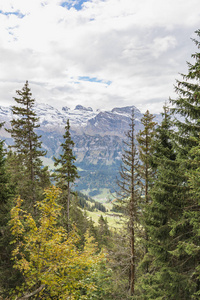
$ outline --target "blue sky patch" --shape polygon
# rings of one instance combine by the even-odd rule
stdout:
[[[20,11],[10,12],[5,12],[1,10],[0,9],[0,14],[7,15],[5,16],[14,15],[20,18],[22,18],[26,15],[23,15]]]
[[[83,3],[85,2],[89,2],[91,0],[80,0],[74,1],[70,0],[72,1],[63,1],[61,4],[62,7],[66,7],[67,9],[71,9],[69,8],[73,7],[77,10],[81,10],[82,8]]]
[[[87,81],[99,83],[103,83],[109,85],[113,82],[109,81],[107,81],[101,80],[95,77],[84,76],[80,76],[78,79],[81,81]]]

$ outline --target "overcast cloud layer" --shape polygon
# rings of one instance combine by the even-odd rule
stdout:
[[[36,102],[47,103],[59,108],[66,106],[73,108],[78,104],[96,109],[100,108],[107,109],[129,105],[135,105],[144,112],[147,108],[153,112],[160,112],[165,101],[172,97],[176,97],[174,90],[175,79],[181,78],[177,73],[187,73],[187,66],[186,61],[192,61],[191,54],[198,50],[190,38],[196,38],[194,31],[200,28],[200,0],[93,0],[88,1],[34,0],[0,0],[0,104],[5,106],[14,104],[15,91],[22,88],[27,79]]]

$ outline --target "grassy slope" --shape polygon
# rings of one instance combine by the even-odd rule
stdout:
[[[106,200],[107,202],[108,200],[113,198],[113,195],[111,194],[109,189],[107,188],[100,188],[99,191],[100,193],[97,195],[91,197],[96,201],[101,202],[99,203],[105,204]],[[89,196],[91,191],[92,190],[88,189],[86,190],[85,190],[80,191],[84,194]]]
[[[107,219],[109,228],[114,230],[116,228],[122,228],[124,219],[121,215],[121,214],[110,211],[111,207],[112,209],[112,204],[110,203],[104,203],[103,205],[105,206],[108,212],[104,213],[98,210],[97,210],[93,212],[87,211],[87,213],[88,217],[92,218],[92,219],[95,223],[95,225],[98,225],[98,220],[101,215],[105,218]]]

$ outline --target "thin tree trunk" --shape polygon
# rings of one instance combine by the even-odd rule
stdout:
[[[134,227],[132,223],[131,228],[131,258],[130,275],[130,295],[133,296],[134,294],[135,278],[135,238]]]
[[[135,277],[135,233],[134,229],[135,221],[135,208],[136,204],[135,193],[135,152],[134,133],[134,127],[132,124],[131,137],[131,191],[130,220],[130,234],[131,254],[131,258],[130,271],[131,269],[130,276],[130,293],[132,297],[134,295]]]
[[[70,182],[68,182],[68,187],[67,202],[67,232],[69,232],[70,226],[69,214],[70,200]]]
[[[147,162],[146,168],[146,172],[145,177],[146,175],[145,182],[145,198],[146,206],[150,205],[149,204],[149,175],[148,171],[149,165]],[[147,230],[147,229],[145,229],[145,238],[147,244],[149,239],[148,235]],[[149,271],[149,264],[147,261],[146,269],[146,273],[150,272]],[[145,254],[148,254],[148,246],[146,243],[145,250]],[[148,146],[146,143],[146,147],[148,150]]]

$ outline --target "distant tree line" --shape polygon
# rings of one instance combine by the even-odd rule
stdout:
[[[91,198],[85,195],[80,192],[77,192],[78,198],[78,202],[81,208],[86,209],[89,211],[95,211],[95,209],[96,209],[102,212],[106,212],[107,210],[106,208],[102,203],[98,202]]]

